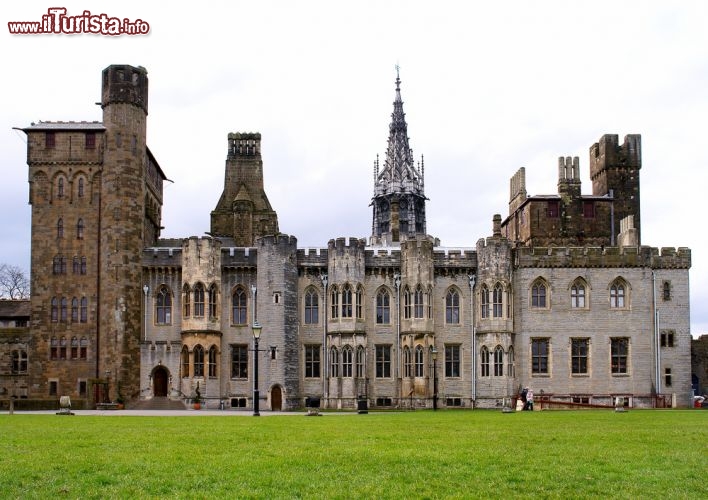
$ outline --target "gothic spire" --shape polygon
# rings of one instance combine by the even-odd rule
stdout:
[[[373,225],[372,244],[386,244],[397,243],[403,238],[426,233],[425,212],[426,199],[424,192],[422,160],[416,167],[413,157],[413,152],[410,147],[401,91],[400,75],[397,67],[396,85],[386,155],[381,168],[377,157],[374,167],[374,193],[372,201],[373,211]]]
[[[421,172],[415,166],[412,150],[409,145],[409,141],[400,86],[401,82],[397,67],[397,72],[395,96],[389,129],[388,145],[383,167],[378,173],[376,180],[375,194],[408,191],[424,196]]]

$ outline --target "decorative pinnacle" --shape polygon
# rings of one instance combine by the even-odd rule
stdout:
[[[400,88],[400,67],[395,65],[397,74],[395,96],[389,129],[388,145],[383,167],[379,170],[377,161],[375,190],[388,193],[394,193],[406,191],[411,191],[422,195],[423,189],[421,171],[416,166],[413,157],[413,152],[410,147]]]

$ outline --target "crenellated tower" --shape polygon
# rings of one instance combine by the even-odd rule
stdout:
[[[590,160],[590,171],[593,190],[593,195],[600,196],[610,195],[613,200],[613,238],[615,242],[619,231],[619,221],[632,215],[637,232],[637,242],[641,244],[640,190],[639,177],[639,172],[641,168],[641,134],[630,134],[625,136],[624,143],[620,145],[616,134],[607,134],[602,136],[598,143],[592,145],[589,152]]]
[[[152,219],[146,218],[146,200],[150,199],[146,186],[147,165],[154,162],[148,151],[146,140],[148,105],[148,78],[146,68],[123,65],[111,65],[103,71],[102,94],[103,123],[106,129],[102,171],[100,179],[99,216],[96,231],[97,256],[95,264],[98,275],[96,281],[96,311],[98,326],[96,375],[101,378],[105,375],[110,399],[114,401],[119,390],[124,397],[134,398],[139,394],[140,333],[142,324],[143,282],[141,257],[143,248],[153,242],[159,230],[159,221],[156,214]],[[161,186],[162,178],[154,182]],[[152,241],[145,241],[147,235]]]
[[[154,244],[159,235],[164,174],[146,145],[146,124],[148,109],[148,81],[146,68],[112,64],[104,70],[102,76],[102,122],[42,122],[23,129],[28,135],[28,161],[32,215],[31,297],[33,330],[37,334],[31,395],[42,397],[68,395],[89,405],[116,400],[119,391],[124,398],[135,398],[139,392],[139,346],[142,321],[142,274],[141,255],[144,247]]]
[[[261,154],[261,133],[229,133],[228,138],[228,147],[225,171],[224,190],[215,209],[211,214],[211,234],[216,237],[230,237],[234,239],[237,246],[246,247],[254,246],[256,238],[267,235],[274,235],[279,233],[277,214],[272,208],[265,192],[263,178],[263,164]]]
[[[300,405],[298,396],[300,392],[299,362],[301,345],[298,338],[299,327],[297,286],[298,280],[297,257],[297,239],[293,236],[280,234],[261,237],[256,241],[258,274],[257,278],[255,318],[263,327],[261,342],[264,356],[259,366],[259,374],[262,402],[261,407],[266,408],[268,393],[272,403],[273,394],[281,394],[283,407],[292,408]]]
[[[420,163],[416,166],[413,159],[413,153],[410,147],[400,88],[401,79],[397,73],[394,106],[389,131],[388,146],[382,170],[377,157],[374,167],[374,193],[371,204],[373,208],[372,237],[371,242],[375,245],[387,245],[399,242],[406,238],[426,234],[424,179],[424,162],[422,156]]]

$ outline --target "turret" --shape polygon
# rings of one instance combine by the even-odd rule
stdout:
[[[141,66],[135,67],[124,65],[111,65],[103,71],[102,95],[102,100],[101,104],[104,109],[110,104],[120,103],[129,104],[141,108],[147,116],[148,110],[148,85],[147,70]]]
[[[293,236],[280,234],[265,236],[257,239],[255,243],[257,250],[257,280],[255,317],[263,327],[261,340],[263,346],[268,348],[267,361],[259,365],[259,375],[261,387],[268,390],[278,385],[282,387],[286,398],[285,406],[291,408],[297,406],[300,392],[299,362],[301,345],[298,341],[299,324],[297,283],[298,279],[297,260],[297,239]],[[263,390],[261,397],[268,392]]]
[[[111,65],[104,70],[102,76],[102,107],[106,141],[102,172],[99,179],[100,189],[97,251],[98,287],[96,293],[98,305],[97,377],[110,372],[113,383],[109,397],[114,398],[119,383],[124,395],[134,398],[139,392],[139,346],[142,321],[142,250],[145,246],[146,202],[149,198],[146,189],[146,165],[149,161],[146,140],[148,101],[148,81],[146,68],[124,65]]]
[[[617,135],[607,134],[590,148],[590,169],[594,196],[610,196],[613,200],[614,220],[619,221],[630,215],[634,216],[634,222],[637,233],[637,243],[641,244],[640,190],[639,177],[639,171],[641,167],[641,136],[637,134],[625,136],[623,145],[619,145]],[[615,228],[613,238],[618,235],[619,224],[613,224]]]

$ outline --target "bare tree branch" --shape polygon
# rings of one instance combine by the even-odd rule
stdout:
[[[28,278],[22,269],[16,266],[4,264],[0,264],[0,298],[11,299],[25,299],[29,297],[30,287]]]

